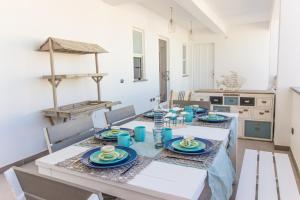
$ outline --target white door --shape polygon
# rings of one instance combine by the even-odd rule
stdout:
[[[192,47],[192,78],[191,82],[192,88],[193,90],[202,89],[213,89],[214,87],[214,44],[212,43],[207,43],[203,44],[194,44]]]

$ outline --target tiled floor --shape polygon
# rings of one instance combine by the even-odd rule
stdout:
[[[239,177],[240,170],[241,168],[244,151],[246,149],[254,149],[259,150],[270,151],[275,152],[273,143],[268,142],[264,142],[248,140],[241,140],[241,138],[238,142],[238,151],[237,164],[238,166],[237,173]],[[0,176],[0,200],[12,200],[14,199],[9,187],[9,186],[6,182],[3,175],[1,173]],[[33,162],[25,165],[23,167],[29,170],[33,171],[37,171],[37,167],[35,166]],[[298,176],[296,174],[296,179],[298,184],[298,188],[300,192],[300,180]],[[237,185],[235,185],[234,188],[234,193],[231,199],[234,200]],[[289,153],[287,152],[281,152],[284,153]],[[278,152],[280,151],[275,151]]]

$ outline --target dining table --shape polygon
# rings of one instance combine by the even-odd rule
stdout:
[[[146,160],[146,164],[126,179],[123,180],[111,178],[109,174],[102,173],[97,175],[97,172],[90,170],[88,174],[83,170],[73,170],[78,166],[83,165],[79,162],[73,167],[63,165],[67,161],[67,165],[72,161],[72,164],[79,160],[71,161],[98,144],[90,145],[82,141],[36,160],[36,164],[38,168],[39,173],[45,175],[86,187],[104,193],[124,199],[135,200],[194,200],[199,199],[207,183],[208,169],[195,167],[183,164],[178,164],[175,162],[165,162],[159,159],[149,159],[149,154],[159,154],[159,150],[154,148],[149,151],[144,152],[145,146],[139,142],[133,145],[137,152],[141,151]],[[232,126],[224,128],[193,124],[172,129],[173,135],[180,136],[185,136],[187,135],[210,140],[219,142],[226,150],[231,143],[231,149],[228,153],[232,163],[236,163],[236,145],[238,114],[230,113],[220,113],[233,119]],[[145,126],[148,133],[146,137],[151,138],[154,126],[154,122],[150,120],[144,120],[135,119],[120,126],[126,128],[133,129],[137,126]]]

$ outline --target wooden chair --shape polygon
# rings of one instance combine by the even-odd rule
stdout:
[[[105,115],[106,121],[109,126],[116,125],[120,125],[126,123],[126,122],[131,120],[135,118],[136,117],[136,113],[133,105],[132,105],[121,108],[113,110],[108,112],[105,112]]]
[[[289,158],[287,154],[280,153],[276,153],[246,149],[245,152],[240,176],[239,183],[236,196],[236,200],[279,200],[300,200],[300,197],[295,178]]]
[[[4,172],[5,177],[9,184],[17,200],[60,200],[64,199],[79,200],[103,200],[102,194],[97,191],[92,190],[84,187],[69,183],[49,177],[34,173],[28,171],[17,167],[14,167]]]
[[[63,148],[71,145],[85,139],[94,135],[94,125],[91,117],[90,116],[88,117],[84,117],[73,120],[60,124],[45,128],[44,129],[44,133],[49,152],[50,153],[54,152]]]
[[[169,107],[173,107],[173,101],[177,101],[175,100],[182,101],[186,101],[190,100],[191,94],[193,94],[189,91],[182,91],[176,92],[178,91],[171,90],[170,96],[169,99],[169,105],[170,103]]]
[[[173,105],[179,105],[177,106],[182,107],[192,105],[197,105],[202,108],[204,108],[210,110],[210,102],[208,101],[185,101],[177,100],[173,100]]]

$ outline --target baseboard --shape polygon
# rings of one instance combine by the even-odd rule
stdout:
[[[276,150],[283,151],[290,151],[290,147],[288,146],[274,145],[274,149]]]
[[[293,162],[296,169],[296,170],[298,177],[300,177],[300,173],[299,166],[298,166],[292,151],[290,149],[290,154],[292,159],[292,163]]]
[[[19,167],[23,165],[33,161],[44,156],[49,154],[48,150],[44,150],[46,151],[43,151],[39,153],[34,155],[21,160],[15,162],[11,164],[4,166],[0,168],[0,173],[2,173],[8,169],[13,166],[17,166]]]

